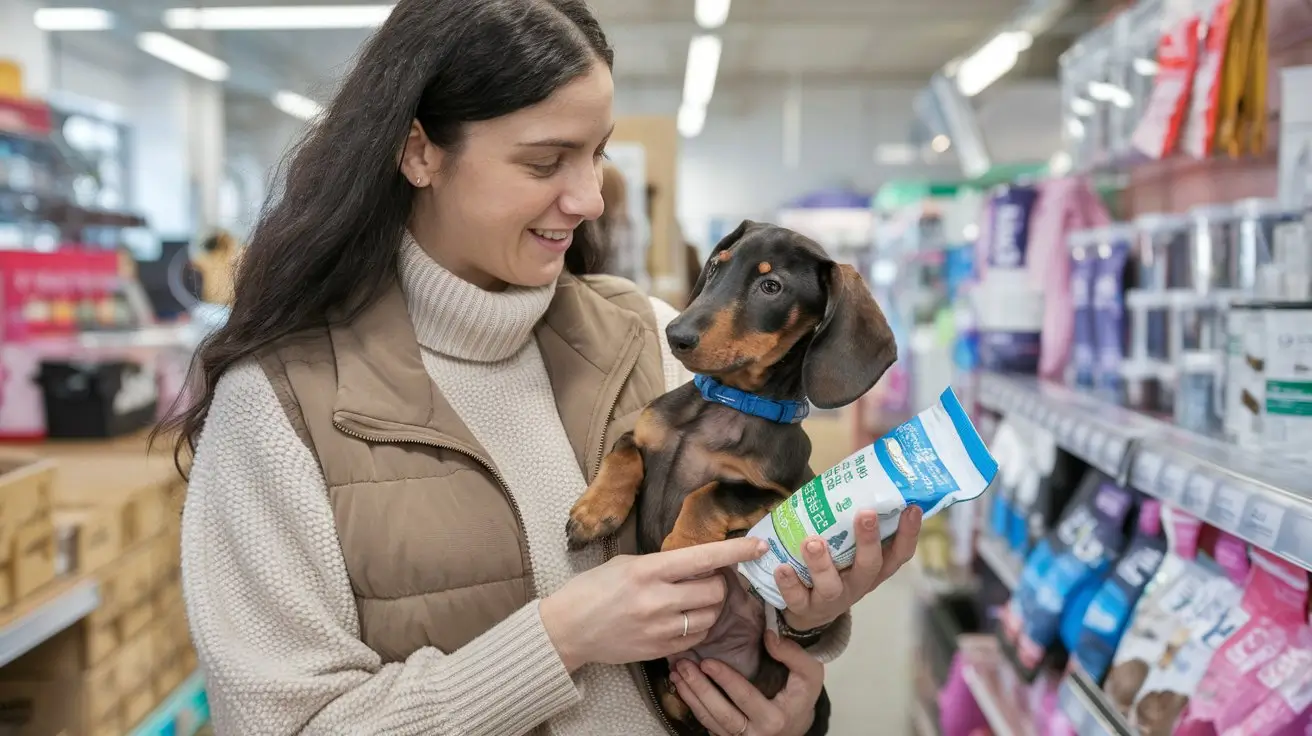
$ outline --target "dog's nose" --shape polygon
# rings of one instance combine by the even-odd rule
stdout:
[[[697,349],[700,337],[697,331],[688,326],[671,323],[667,328],[666,332],[669,345],[675,353],[687,353]]]

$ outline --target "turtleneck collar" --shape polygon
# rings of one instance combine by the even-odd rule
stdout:
[[[486,291],[460,278],[436,263],[407,232],[404,238],[399,256],[400,279],[407,306],[419,343],[426,348],[451,358],[479,362],[498,362],[514,356],[531,338],[535,327],[551,303],[555,290],[555,282],[543,287],[524,287],[510,286],[499,292]]]

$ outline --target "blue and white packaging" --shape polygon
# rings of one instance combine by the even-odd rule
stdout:
[[[791,565],[807,586],[812,582],[800,548],[813,535],[823,538],[838,569],[851,566],[856,552],[854,526],[857,512],[874,509],[879,515],[880,536],[885,540],[896,533],[901,513],[912,505],[920,507],[927,519],[952,505],[979,497],[992,481],[999,468],[954,392],[948,387],[934,405],[808,482],[748,531],[748,536],[765,539],[771,551],[759,559],[740,564],[738,569],[764,601],[778,609],[787,608],[773,576],[779,565]]]
[[[1027,263],[1031,214],[1038,197],[1038,189],[1032,186],[1012,185],[996,196],[993,203],[993,220],[988,247],[988,265],[992,268],[1016,269],[1025,267]]]

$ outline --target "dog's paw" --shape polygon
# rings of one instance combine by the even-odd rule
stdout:
[[[571,512],[565,528],[568,550],[577,551],[582,549],[592,542],[615,532],[620,525],[621,520],[613,515],[598,516],[592,509],[591,505],[580,502]]]

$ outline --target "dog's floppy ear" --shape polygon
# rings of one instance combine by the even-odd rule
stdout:
[[[870,291],[857,271],[850,266],[830,262],[828,266],[828,299],[824,316],[818,326],[804,360],[803,371],[804,386],[810,401],[818,407],[826,409],[844,406],[854,401],[871,389],[897,358],[897,348],[892,330]]]
[[[734,230],[722,238],[713,249],[711,255],[707,262],[710,263],[712,258],[735,244],[748,232],[759,227],[759,223],[750,220],[744,219]],[[705,284],[708,271],[704,263],[696,283],[690,291],[688,302],[694,301],[701,292]]]

